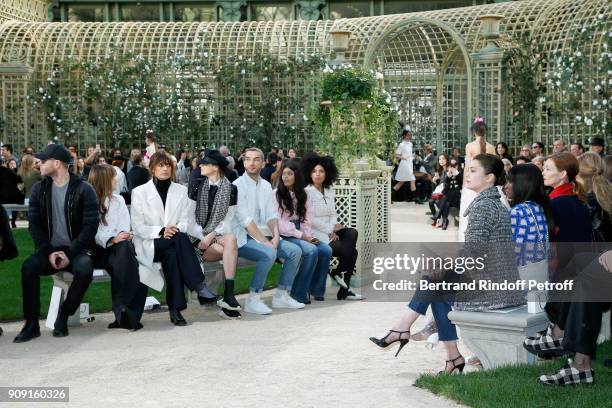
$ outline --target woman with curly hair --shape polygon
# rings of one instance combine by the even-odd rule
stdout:
[[[330,272],[330,276],[341,286],[337,294],[337,300],[359,300],[363,298],[353,292],[350,287],[350,280],[354,270],[358,255],[357,246],[358,231],[347,227],[337,222],[337,214],[335,209],[333,183],[338,178],[338,170],[332,157],[322,157],[312,154],[302,160],[302,170],[308,185],[305,189],[313,208],[312,226],[313,236],[331,247],[333,256],[337,257],[339,262],[336,268]]]

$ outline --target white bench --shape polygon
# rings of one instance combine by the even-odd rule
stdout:
[[[70,272],[64,271],[60,271],[52,276],[53,280],[53,287],[50,301],[49,310],[45,324],[48,328],[53,329],[59,307],[64,300],[68,290],[73,280],[73,276]],[[223,264],[220,260],[219,262],[205,262],[203,266],[205,279],[206,284],[215,291],[224,280]],[[107,271],[103,269],[94,269],[92,283],[107,282],[111,280],[111,278]],[[69,319],[68,322],[70,326],[80,325],[81,318],[85,318],[89,317],[86,312],[83,317],[79,308]],[[238,268],[252,267],[257,263],[239,257]]]
[[[523,348],[523,341],[526,336],[535,336],[537,332],[545,330],[549,322],[545,312],[527,314],[527,305],[516,308],[503,309],[498,311],[477,312],[457,311],[449,311],[448,318],[460,328],[461,338],[466,345],[480,360],[485,370],[506,365],[523,364],[533,364],[537,357],[529,353]],[[611,338],[610,312],[605,312],[602,317],[602,324],[597,343],[601,343]]]
[[[480,360],[484,368],[488,369],[508,365],[535,362],[535,356],[527,352],[523,347],[523,341],[526,336],[535,336],[537,332],[545,330],[549,322],[545,312],[531,314],[527,313],[527,306],[521,306],[497,311],[473,312],[452,310],[448,315],[449,319],[460,329],[461,338],[466,345]]]

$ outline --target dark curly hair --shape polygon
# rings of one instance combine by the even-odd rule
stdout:
[[[325,172],[325,179],[322,187],[327,188],[332,186],[334,181],[338,178],[338,171],[334,159],[330,156],[320,156],[315,153],[309,153],[302,159],[301,166],[304,180],[306,180],[306,184],[312,184],[311,173],[317,165],[321,165]]]
[[[304,188],[304,184],[302,174],[300,171],[299,161],[295,160],[289,160],[281,166],[281,177],[279,181],[276,193],[276,198],[282,212],[287,212],[290,216],[297,215],[300,222],[304,221],[306,214],[306,208],[307,194]],[[291,192],[284,184],[282,177],[282,172],[288,168],[294,172],[294,184],[292,190],[294,192],[297,203],[297,208],[294,208]]]

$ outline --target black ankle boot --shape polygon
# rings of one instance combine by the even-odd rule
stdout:
[[[174,325],[179,326],[186,326],[187,324],[186,320],[184,318],[178,310],[171,309],[169,310],[170,318],[171,321]]]
[[[60,308],[54,325],[54,329],[52,333],[53,337],[65,337],[69,335],[68,328],[68,318],[69,316],[64,313]]]
[[[35,338],[40,337],[40,329],[39,325],[38,320],[27,320],[23,328],[15,338],[13,341],[15,343],[21,343],[29,341]]]

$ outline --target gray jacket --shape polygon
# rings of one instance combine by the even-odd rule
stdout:
[[[464,279],[489,280],[493,282],[514,281],[519,280],[516,258],[514,251],[509,213],[500,200],[500,195],[496,187],[491,187],[481,192],[468,207],[464,214],[469,217],[465,238],[465,256],[476,257],[484,257],[484,269],[477,271],[472,270],[463,277]],[[525,295],[520,291],[492,291],[458,292],[455,305],[458,310],[479,311],[504,308],[525,304]]]

